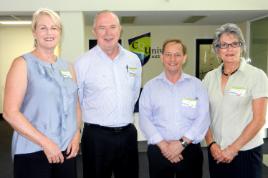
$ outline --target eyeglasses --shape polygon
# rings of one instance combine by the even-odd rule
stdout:
[[[230,47],[231,46],[233,48],[241,47],[243,44],[240,42],[233,42],[229,44],[228,43],[218,44],[216,46],[217,48],[226,49]]]
[[[168,58],[172,58],[172,55],[174,58],[178,58],[184,55],[180,54],[181,53],[164,53],[163,55]]]

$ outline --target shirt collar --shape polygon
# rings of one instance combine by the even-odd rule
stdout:
[[[107,55],[101,48],[99,45],[96,45],[96,50],[98,55],[99,54],[102,58],[106,59],[110,59]],[[114,60],[116,60],[121,57],[124,53],[124,49],[118,42],[119,52],[115,58]]]
[[[240,59],[240,65],[238,69],[238,71],[243,72],[241,73],[245,72],[245,66],[247,63],[246,59],[242,57]],[[218,68],[218,72],[221,76],[222,70],[223,62]]]
[[[59,65],[60,61],[58,57],[57,57],[55,62],[54,63],[50,63],[40,59],[38,57],[31,53],[27,53],[26,55],[30,55],[33,59],[34,57],[34,60],[38,62],[40,64],[44,66],[49,67],[49,68],[53,66],[55,68],[57,68]]]
[[[167,79],[164,70],[161,74],[156,77],[157,80],[160,80],[166,83],[170,83],[168,84],[172,83]],[[178,84],[180,82],[190,79],[190,76],[186,74],[183,72],[182,71],[181,78],[174,84]]]
[[[245,59],[246,58],[241,58],[240,65],[238,70],[242,72],[245,72],[245,67],[247,63]]]

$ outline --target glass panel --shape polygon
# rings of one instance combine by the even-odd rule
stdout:
[[[251,22],[250,27],[250,52],[251,64],[263,70],[267,74],[268,69],[267,71],[268,49],[268,17],[267,17]],[[268,122],[266,122],[265,127],[263,134],[266,139],[268,135]],[[266,116],[266,120],[268,120],[268,113]]]
[[[261,69],[267,73],[267,69],[268,49],[268,17],[252,22],[251,21],[250,28],[250,57],[252,61],[251,64]]]
[[[221,61],[217,58],[215,53],[214,53],[212,49],[212,45],[213,39],[197,39],[196,42],[196,66],[197,64],[196,71],[196,76],[200,79],[202,80],[207,73],[208,72],[216,68],[220,65]]]

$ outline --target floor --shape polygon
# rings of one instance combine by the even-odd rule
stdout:
[[[10,148],[12,133],[12,128],[4,121],[0,119],[0,178],[12,178],[12,162],[10,152]],[[140,178],[149,178],[148,169],[148,163],[146,154],[146,150],[147,146],[145,142],[139,142],[139,161],[140,167],[139,172]],[[264,155],[263,174],[263,178],[267,178],[268,176],[268,139],[265,139],[264,149],[263,150],[265,154]],[[208,164],[207,159],[206,148],[203,148],[204,159],[203,170],[203,178],[209,178],[208,169]],[[78,167],[77,165],[78,173],[78,178],[82,178],[82,169],[81,156],[79,156],[78,159]]]

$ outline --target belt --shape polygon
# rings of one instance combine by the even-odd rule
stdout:
[[[125,126],[119,127],[111,127],[103,126],[95,124],[88,123],[84,123],[85,126],[91,128],[95,128],[108,131],[113,132],[121,132],[131,127],[132,124],[129,124]]]

